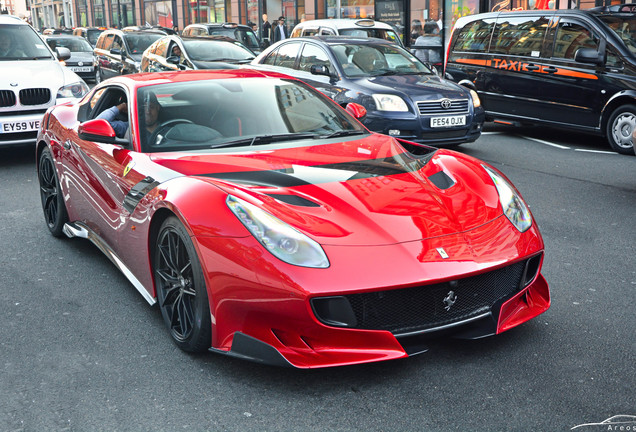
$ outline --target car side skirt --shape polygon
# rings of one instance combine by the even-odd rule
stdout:
[[[156,303],[156,299],[149,294],[149,292],[138,279],[134,276],[132,272],[122,261],[107,243],[97,234],[81,222],[69,222],[64,225],[63,231],[67,237],[71,238],[75,237],[87,239],[99,248],[133,285],[151,306]]]

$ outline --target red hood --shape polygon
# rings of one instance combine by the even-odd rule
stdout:
[[[195,154],[189,153],[152,155],[154,162],[188,176],[197,176],[216,185],[227,192],[256,204],[323,244],[342,245],[384,245],[431,238],[467,231],[491,221],[502,214],[497,192],[490,178],[477,160],[455,152],[439,150],[420,157],[409,154],[394,138],[373,134],[361,139],[328,144],[280,149],[264,148],[250,152]]]

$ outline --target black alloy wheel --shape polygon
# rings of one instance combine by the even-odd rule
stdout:
[[[207,350],[211,343],[211,322],[209,305],[204,276],[194,247],[186,229],[176,217],[172,216],[164,221],[157,236],[154,253],[153,267],[158,301],[161,313],[175,343],[183,350],[189,352],[201,352]]]
[[[62,237],[64,224],[68,222],[68,216],[56,172],[53,159],[49,148],[47,147],[42,152],[40,156],[38,170],[38,175],[41,199],[44,216],[48,228],[52,235],[56,237]]]

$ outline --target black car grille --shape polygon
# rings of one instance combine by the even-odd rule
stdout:
[[[420,115],[451,115],[468,113],[468,99],[464,99],[462,100],[451,100],[450,107],[446,108],[442,108],[442,101],[421,102],[417,102],[417,104]]]
[[[32,139],[34,140],[37,136],[38,132],[36,131],[31,131],[29,132],[6,133],[0,133],[0,142],[5,141],[12,141]]]
[[[16,99],[15,94],[13,91],[9,90],[0,90],[0,107],[7,107],[14,106],[16,103]]]
[[[40,105],[45,104],[49,102],[51,98],[51,91],[47,88],[32,88],[30,89],[26,89],[20,90],[19,96],[21,104],[26,106],[29,105]]]
[[[494,304],[501,300],[505,300],[521,290],[521,280],[525,265],[524,261],[493,271],[447,283],[428,285],[402,289],[388,290],[370,293],[354,294],[343,296],[349,301],[358,323],[351,328],[374,330],[387,330],[397,335],[427,330],[466,320],[490,312]],[[455,303],[447,311],[445,300],[452,290],[456,299]]]

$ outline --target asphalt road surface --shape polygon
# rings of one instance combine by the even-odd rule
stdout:
[[[598,138],[547,129],[514,129],[489,125],[481,139],[458,150],[495,164],[516,184],[531,208],[547,244],[543,272],[551,286],[552,306],[544,315],[501,335],[477,341],[437,341],[426,354],[402,360],[310,371],[270,367],[213,354],[187,355],[173,345],[156,306],[152,309],[100,251],[86,240],[51,238],[43,221],[32,149],[0,149],[0,361],[0,431],[544,431],[566,431],[579,424],[600,422],[615,415],[636,415],[636,157],[615,155]]]

